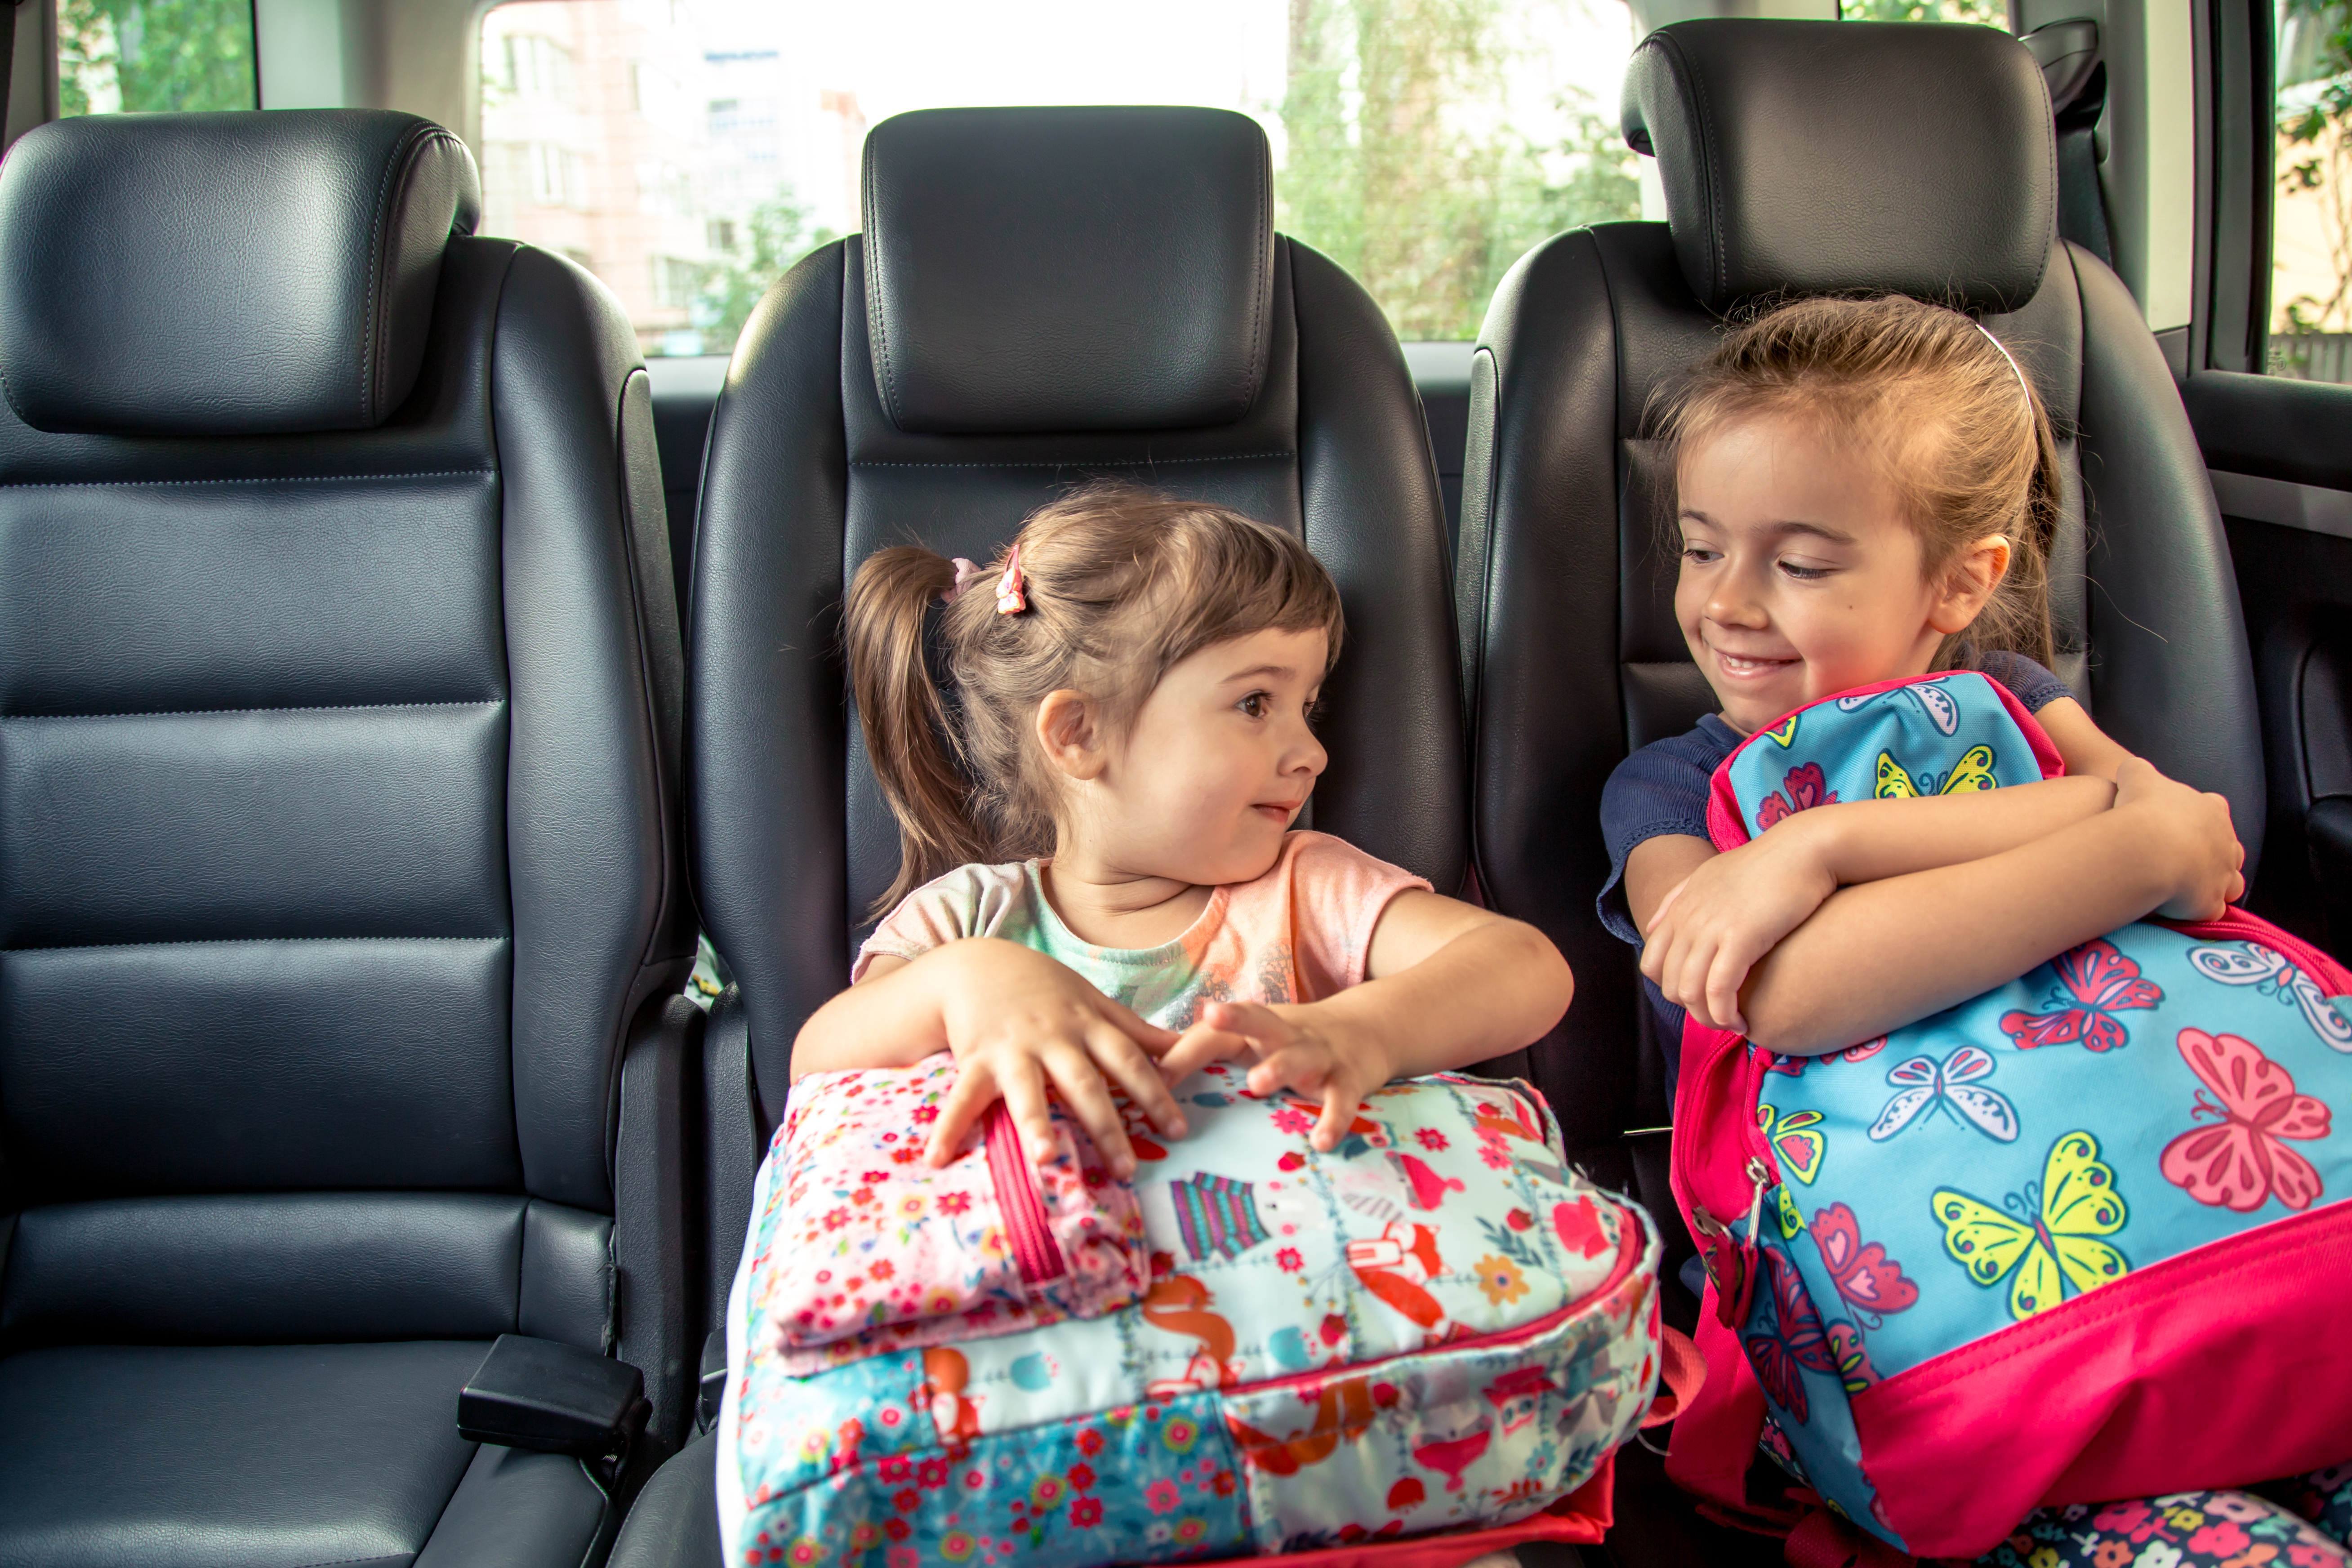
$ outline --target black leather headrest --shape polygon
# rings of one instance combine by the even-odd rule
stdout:
[[[19,139],[0,166],[0,388],[25,422],[49,431],[232,436],[362,428],[378,424],[407,396],[423,353],[442,258],[451,231],[471,233],[480,205],[473,158],[452,132],[414,115],[367,109],[81,116],[39,125]]]
[[[865,260],[868,324],[876,380],[889,416],[901,431],[964,434],[1181,428],[1234,423],[1252,407],[1269,362],[1273,242],[1270,152],[1256,122],[1232,110],[1159,106],[926,110],[888,118],[873,129],[865,146]]]
[[[1680,268],[1703,304],[1718,310],[1759,295],[1893,290],[1974,310],[2019,309],[2037,292],[2056,231],[2056,171],[2051,109],[2042,73],[2032,54],[2002,32],[1969,25],[1706,18],[1670,25],[1645,37],[1630,60],[1623,96],[1622,130],[1635,150],[1657,156]]]

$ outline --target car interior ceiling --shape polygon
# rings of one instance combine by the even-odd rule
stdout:
[[[2279,152],[2273,8],[2213,0],[2011,0],[2010,31],[1839,23],[1835,4],[1634,0],[1639,30],[1677,30],[1627,79],[1622,127],[1654,186],[1647,216],[1552,235],[1502,276],[1476,341],[1404,342],[1349,269],[1276,229],[1253,122],[1209,109],[982,108],[882,121],[864,143],[862,225],[791,267],[724,354],[649,357],[608,289],[547,248],[480,232],[478,6],[470,0],[256,0],[257,116],[58,115],[56,4],[15,7],[0,205],[0,1563],[715,1563],[716,1398],[755,1167],[784,1114],[793,1034],[840,983],[898,850],[845,690],[835,629],[851,573],[886,543],[982,557],[1074,479],[1119,475],[1237,509],[1299,536],[1340,584],[1349,623],[1310,824],[1544,931],[1571,961],[1578,999],[1553,1033],[1492,1067],[1544,1091],[1575,1163],[1664,1219],[1665,1320],[1696,1320],[1665,1166],[1669,1058],[1626,949],[1598,924],[1600,789],[1623,756],[1707,710],[1651,522],[1668,485],[1643,421],[1654,393],[1758,299],[1890,290],[1955,300],[2015,351],[2060,427],[2066,500],[2053,558],[2058,676],[2126,746],[2231,803],[2256,912],[2352,955],[2352,387],[2274,369],[2272,229]],[[1645,1441],[1618,1456],[1615,1526],[1601,1545],[1523,1547],[1526,1564],[1774,1562],[1782,1543],[1699,1517]],[[730,983],[707,1007],[684,994],[702,936]],[[1186,300],[1181,330],[1131,331],[1136,298]],[[904,355],[880,386],[872,339],[887,331]]]

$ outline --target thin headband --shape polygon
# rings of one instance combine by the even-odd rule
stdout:
[[[2016,360],[2000,340],[1979,322],[1972,320],[1972,323],[1998,351],[2012,371],[2025,397],[2030,417],[2032,410],[2033,400],[2030,385]]]

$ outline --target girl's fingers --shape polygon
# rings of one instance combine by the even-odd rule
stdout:
[[[1033,1162],[1042,1163],[1053,1158],[1055,1147],[1041,1066],[1034,1057],[1021,1054],[997,1070],[1003,1098]]]
[[[1155,1057],[1161,1055],[1173,1047],[1181,1037],[1177,1032],[1149,1022],[1122,1004],[1108,996],[1097,994],[1097,1009],[1114,1026],[1145,1050]]]
[[[1360,1098],[1335,1074],[1326,1081],[1322,1095],[1322,1112],[1310,1136],[1311,1145],[1320,1152],[1329,1152],[1337,1147],[1360,1106]]]
[[[1157,1130],[1172,1138],[1182,1138],[1188,1131],[1186,1121],[1157,1064],[1126,1035],[1106,1025],[1088,1030],[1087,1046],[1094,1060],[1105,1075],[1116,1081]]]
[[[993,1078],[983,1067],[962,1066],[940,1109],[926,1148],[927,1163],[936,1168],[951,1162],[969,1131],[998,1096]]]
[[[1749,968],[1739,951],[1727,944],[1717,952],[1709,969],[1706,985],[1708,1011],[1720,1021],[1719,1026],[1743,1034],[1748,1031],[1739,1008],[1738,992]]]
[[[1255,1055],[1254,1048],[1245,1037],[1202,1024],[1194,1024],[1159,1061],[1156,1068],[1164,1083],[1178,1084],[1209,1063],[1246,1054]]]
[[[1286,1089],[1318,1094],[1324,1089],[1329,1064],[1328,1054],[1318,1049],[1301,1047],[1276,1051],[1254,1066],[1245,1081],[1249,1092],[1259,1099],[1270,1098]]]
[[[1041,1051],[1044,1069],[1070,1115],[1087,1132],[1113,1174],[1122,1179],[1132,1173],[1136,1160],[1118,1108],[1094,1057],[1081,1046],[1057,1041]],[[1042,1164],[1054,1154],[1049,1126],[1045,1152],[1041,1154],[1033,1148],[1033,1158]]]
[[[1202,1010],[1202,1019],[1215,1028],[1246,1038],[1263,1055],[1271,1055],[1290,1043],[1294,1033],[1279,1015],[1265,1005],[1248,1003],[1213,1002]]]

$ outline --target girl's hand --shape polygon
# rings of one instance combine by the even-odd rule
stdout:
[[[1382,1042],[1335,1017],[1321,1004],[1276,1005],[1212,1002],[1163,1060],[1162,1068],[1179,1079],[1209,1061],[1254,1054],[1258,1058],[1245,1079],[1249,1094],[1267,1099],[1286,1089],[1320,1099],[1323,1110],[1309,1140],[1317,1151],[1328,1152],[1339,1145],[1364,1097],[1390,1080],[1389,1052]]]
[[[1786,936],[1805,921],[1838,888],[1814,826],[1801,814],[1776,825],[1747,844],[1706,859],[1664,895],[1653,913],[1640,962],[1643,973],[1703,1026],[1748,1033],[1739,994],[1751,969]]]
[[[2117,767],[2116,811],[2136,813],[2149,822],[2151,845],[2176,868],[2174,889],[2154,913],[2175,921],[2213,920],[2244,894],[2243,849],[2235,836],[2227,798],[2168,779],[2145,760],[2130,757]]]
[[[1014,942],[986,938],[958,942],[925,956],[944,972],[937,975],[940,1021],[960,1071],[931,1130],[926,1154],[934,1167],[948,1163],[971,1127],[1001,1095],[1034,1161],[1050,1160],[1054,1148],[1046,1096],[1049,1085],[1087,1132],[1115,1175],[1125,1180],[1136,1170],[1136,1156],[1105,1079],[1116,1081],[1159,1131],[1171,1137],[1182,1137],[1187,1128],[1154,1058],[1176,1044],[1176,1033],[1148,1023],[1059,963]]]

